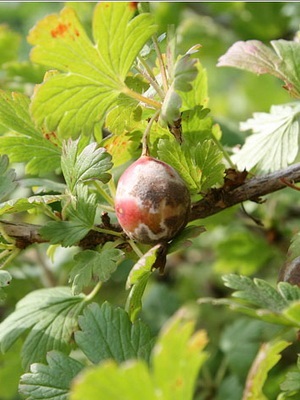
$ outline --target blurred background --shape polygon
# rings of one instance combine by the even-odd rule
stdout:
[[[209,305],[198,306],[195,301],[201,297],[224,297],[229,294],[222,282],[222,275],[232,273],[261,277],[275,285],[293,234],[299,230],[300,208],[297,191],[287,190],[269,196],[264,204],[249,203],[234,207],[204,221],[206,232],[194,240],[192,246],[169,257],[166,272],[163,276],[155,273],[146,291],[142,318],[152,327],[156,334],[164,322],[181,306],[186,306],[197,316],[200,326],[208,330],[210,358],[201,375],[196,400],[240,400],[246,376],[260,343],[273,335],[276,327],[235,314],[230,310]],[[273,40],[282,38],[292,40],[300,26],[300,4],[295,2],[276,3],[218,2],[154,2],[150,4],[161,34],[166,31],[169,24],[175,25],[178,36],[178,47],[181,54],[197,43],[202,45],[198,55],[201,62],[207,71],[209,101],[208,106],[215,121],[219,123],[223,131],[222,142],[225,147],[243,143],[245,135],[239,132],[239,123],[251,117],[253,112],[268,112],[271,105],[291,102],[289,95],[281,86],[281,82],[275,78],[267,75],[260,76],[229,68],[216,67],[219,58],[234,43],[239,40],[256,39],[268,44]],[[62,2],[0,2],[0,89],[19,90],[31,94],[35,83],[41,82],[45,71],[42,67],[29,65],[30,46],[26,41],[27,34],[37,21],[48,14],[58,12],[67,4]],[[45,257],[45,249],[41,246],[28,251],[18,258],[10,270],[15,278],[12,286],[7,289],[8,301],[0,310],[0,317],[7,315],[21,297],[32,290],[53,284],[67,285],[73,254],[71,249],[59,251],[54,263]],[[19,357],[21,343],[17,343],[7,356],[0,355],[0,400],[19,400],[17,392],[18,377],[22,373]],[[110,281],[105,285],[98,298],[99,302],[106,300],[123,307],[128,293],[124,290],[124,282],[133,263],[129,260],[123,263]],[[284,353],[283,362],[272,371],[266,387],[268,399],[276,399],[279,391],[279,383],[287,371],[295,365],[299,349],[294,345]],[[76,9],[81,20],[90,34],[92,13],[95,3],[85,2],[69,2],[68,5]]]

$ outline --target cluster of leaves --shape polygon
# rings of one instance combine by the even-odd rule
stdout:
[[[87,306],[102,284],[110,278],[124,257],[124,252],[116,247],[125,241],[118,232],[102,229],[96,223],[100,211],[113,211],[114,180],[115,168],[134,157],[148,118],[160,109],[160,119],[152,127],[150,143],[153,154],[168,162],[180,171],[192,193],[198,196],[200,192],[222,181],[223,172],[222,153],[217,145],[216,128],[204,107],[207,102],[206,72],[197,59],[191,58],[197,47],[180,56],[176,55],[176,46],[170,44],[167,71],[159,47],[159,41],[154,37],[152,47],[145,44],[157,29],[150,14],[142,11],[137,15],[135,5],[130,3],[99,3],[94,9],[92,27],[93,42],[71,7],[64,8],[59,15],[51,15],[41,20],[30,32],[28,40],[33,47],[30,57],[32,62],[52,70],[45,74],[43,82],[35,87],[31,97],[24,93],[0,91],[0,123],[4,133],[0,138],[1,168],[2,173],[0,215],[27,213],[48,216],[38,233],[50,244],[49,251],[53,254],[57,245],[77,249],[69,276],[70,288],[64,286],[33,291],[18,302],[16,309],[1,323],[0,348],[5,353],[22,337],[27,336],[22,347],[23,368],[31,371],[21,378],[20,391],[31,398],[55,398],[64,399],[68,396],[71,380],[90,362],[97,364],[108,358],[119,364],[135,358],[143,360],[118,366],[110,361],[91,371],[84,372],[83,379],[75,383],[71,396],[79,399],[95,375],[105,376],[113,371],[117,383],[100,391],[115,390],[116,398],[125,393],[131,399],[138,395],[141,385],[134,386],[131,377],[142,374],[147,382],[148,394],[142,386],[143,395],[153,398],[160,391],[164,398],[174,398],[174,389],[178,397],[192,398],[197,373],[205,357],[201,352],[207,341],[203,332],[191,337],[194,325],[177,318],[163,334],[152,351],[153,340],[148,327],[138,321],[133,324],[141,308],[143,292],[148,279],[160,256],[156,248],[150,249],[138,262],[128,278],[128,288],[132,286],[128,299],[127,312],[120,309],[115,310],[108,304]],[[115,236],[119,240],[83,250],[77,248],[78,244],[92,230]],[[201,227],[194,226],[187,229],[170,247],[170,252],[179,248],[183,242],[203,231]],[[15,171],[7,167],[11,163],[24,163],[26,174],[34,178],[17,179]],[[185,145],[180,148],[181,134],[173,136],[168,128],[182,118],[182,128]],[[9,198],[11,191],[22,187],[36,191],[35,195]],[[80,349],[88,359],[82,362],[67,356],[74,349]],[[12,278],[7,271],[1,271],[1,287],[7,285]],[[13,252],[14,244],[4,235],[4,251]],[[157,54],[161,70],[156,71],[156,62],[151,61],[154,49]],[[112,135],[103,139],[102,124]],[[95,286],[89,295],[83,295],[83,290]],[[191,82],[199,89],[193,92]],[[153,354],[150,368],[149,364],[150,353]],[[66,368],[68,374],[60,374]],[[181,349],[175,356],[170,354]],[[183,335],[176,336],[179,329]]]
[[[227,305],[233,310],[247,315],[262,321],[281,326],[299,329],[300,317],[300,290],[299,286],[294,286],[286,282],[279,282],[275,288],[264,280],[256,278],[252,279],[246,276],[230,274],[223,277],[224,282],[227,287],[235,290],[232,295],[234,299],[199,299],[200,303],[212,302],[215,305]],[[287,341],[277,340],[264,344],[258,353],[254,362],[247,378],[251,386],[249,390],[251,394],[249,398],[253,399],[262,398],[266,398],[263,394],[262,389],[267,377],[267,372],[279,361],[278,354],[290,344]],[[283,392],[280,398],[285,398],[299,394],[299,380],[300,376],[299,372],[289,372],[281,386]],[[255,365],[259,362],[259,366]]]

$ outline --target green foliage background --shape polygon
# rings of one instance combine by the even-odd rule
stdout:
[[[246,376],[262,341],[267,341],[274,337],[275,325],[236,314],[227,308],[215,306],[209,303],[197,304],[197,299],[209,297],[218,298],[228,297],[231,291],[224,286],[221,276],[235,273],[264,279],[274,286],[294,232],[298,231],[300,211],[297,193],[290,190],[268,196],[267,203],[260,205],[251,203],[232,208],[205,220],[206,233],[194,239],[191,247],[169,256],[166,271],[162,277],[156,272],[147,286],[143,301],[142,320],[150,326],[152,334],[157,334],[163,325],[180,307],[185,306],[196,319],[198,326],[208,331],[209,341],[207,351],[210,355],[203,368],[197,385],[195,399],[236,400],[241,399]],[[251,117],[253,112],[268,112],[272,105],[289,103],[291,99],[289,93],[281,88],[281,82],[270,75],[259,76],[240,70],[216,67],[219,58],[234,43],[239,40],[257,39],[267,44],[272,40],[280,38],[292,39],[299,26],[300,18],[300,6],[296,3],[254,3],[240,2],[212,3],[176,3],[158,2],[150,4],[160,33],[166,32],[168,24],[174,24],[179,35],[178,49],[182,55],[197,42],[202,45],[198,56],[208,75],[209,107],[215,122],[219,123],[223,133],[221,141],[224,147],[243,143],[246,135],[239,131],[239,123]],[[46,69],[42,66],[28,64],[30,46],[26,40],[29,31],[36,22],[48,14],[61,10],[66,3],[20,3],[0,2],[0,89],[15,90],[31,95],[34,84],[41,82]],[[17,258],[9,270],[14,277],[13,284],[5,289],[7,296],[5,305],[0,308],[1,320],[12,312],[17,302],[32,291],[53,285],[62,286],[67,285],[74,252],[72,248],[56,254],[55,263],[44,257],[44,246],[40,245]],[[7,355],[0,355],[0,383],[0,400],[18,400],[17,385],[22,371],[20,353],[24,338],[20,337]],[[128,273],[134,262],[128,258],[114,273],[110,280],[104,284],[96,299],[99,304],[106,301],[123,307],[128,293],[125,288]],[[286,374],[295,371],[299,346],[294,344],[284,350],[281,362],[271,371],[264,389],[268,399],[276,399],[280,391],[280,386]],[[89,34],[94,3],[70,3],[77,12]],[[78,224],[78,238],[62,237],[68,247],[90,229],[87,221],[85,227],[77,220]],[[267,349],[275,359],[277,353],[284,349],[285,344],[280,342]],[[24,222],[40,223],[34,213],[24,216]],[[97,374],[104,376],[117,367],[107,364],[107,371],[94,371],[97,380]],[[81,253],[75,268],[79,269],[86,255],[93,261],[93,256]],[[58,187],[50,188],[45,181],[50,196],[59,196]],[[76,285],[76,275],[72,275],[72,291],[77,295],[80,291]],[[121,258],[121,254],[107,248],[107,257]],[[33,195],[25,185],[17,190],[25,196]],[[75,361],[61,360],[62,364],[70,362],[75,371],[80,369]],[[284,336],[287,341],[295,342],[294,331]],[[262,226],[254,224],[245,211],[254,218],[261,221]],[[59,199],[48,197],[45,207]],[[50,167],[57,167],[55,153]],[[93,213],[93,199],[89,197],[88,203]],[[144,365],[140,362],[132,368],[142,369]],[[24,174],[23,167],[18,165],[18,174]],[[57,227],[47,225],[48,233]],[[97,174],[101,173],[101,166],[97,165]],[[281,318],[291,318],[292,312]],[[258,394],[253,399],[264,399]],[[227,286],[237,289],[232,283]],[[30,325],[38,322],[31,320]],[[57,361],[53,355],[52,362]]]

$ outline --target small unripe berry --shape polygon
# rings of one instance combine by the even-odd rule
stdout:
[[[185,183],[176,171],[169,165],[157,159],[147,156],[141,156],[138,160],[128,167],[119,179],[116,195],[115,203],[115,207],[118,220],[125,233],[131,238],[141,243],[149,244],[153,244],[164,241],[169,241],[186,225],[190,209],[190,195],[187,187]]]

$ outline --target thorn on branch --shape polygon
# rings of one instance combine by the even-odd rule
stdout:
[[[300,187],[296,186],[293,180],[288,180],[287,178],[283,177],[284,178],[280,178],[280,181],[285,185],[297,191],[300,191]]]

